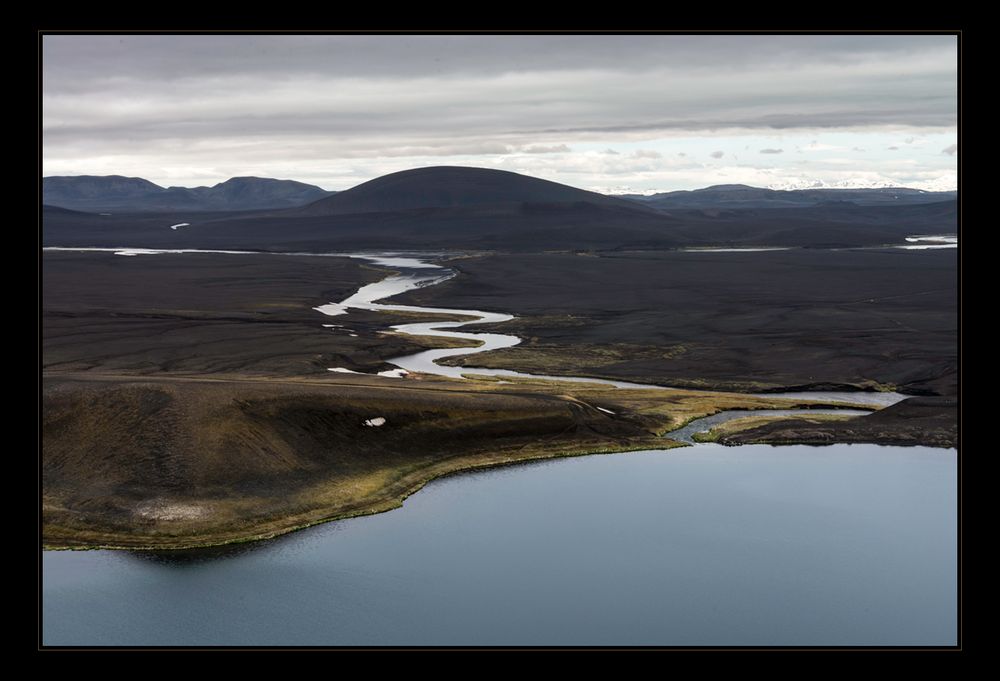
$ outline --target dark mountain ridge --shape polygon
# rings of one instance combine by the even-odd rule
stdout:
[[[236,177],[210,187],[162,187],[144,179],[113,176],[55,176],[43,178],[43,204],[82,211],[103,212],[220,211],[278,209],[301,206],[333,194],[316,186],[295,181],[253,177]]]
[[[905,243],[906,235],[956,233],[958,204],[953,199],[931,203],[860,205],[844,200],[814,205],[657,210],[634,201],[607,196],[509,172],[477,168],[435,167],[393,173],[299,208],[232,212],[171,211],[108,215],[63,213],[53,209],[44,211],[43,244],[51,246],[135,246],[163,248],[245,248],[258,250],[439,249],[480,249],[514,251],[563,250],[640,250],[714,246],[858,247]],[[190,223],[182,229],[169,229],[180,222]],[[749,188],[729,187],[726,191],[742,192]]]
[[[934,203],[957,199],[957,191],[933,192],[903,187],[879,188],[823,188],[792,190],[777,190],[737,184],[726,184],[691,190],[685,190],[655,194],[649,196],[629,195],[630,199],[664,210],[710,208],[768,208],[817,206],[848,203],[864,206],[884,206]]]

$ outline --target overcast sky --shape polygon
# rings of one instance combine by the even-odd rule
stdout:
[[[45,36],[43,40],[43,158],[45,175],[117,174],[143,177],[162,185],[211,185],[234,176],[251,175],[294,179],[340,190],[389,172],[427,165],[462,165],[506,169],[597,191],[667,191],[734,182],[763,186],[836,186],[899,185],[930,189],[955,189],[957,161],[957,39],[953,36]]]

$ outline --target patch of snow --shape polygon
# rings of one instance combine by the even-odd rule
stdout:
[[[757,247],[735,248],[719,248],[705,247],[703,248],[683,248],[678,250],[685,252],[723,253],[737,252],[755,252],[778,251],[791,250],[791,247]]]
[[[170,226],[170,229],[176,231],[179,227],[183,227],[190,226],[190,223],[180,223],[173,225]]]
[[[386,423],[386,419],[383,417],[376,417],[374,418],[365,420],[364,423],[365,426],[374,427],[380,427]]]
[[[378,372],[378,376],[397,378],[401,378],[409,373],[409,372],[403,369],[396,368],[398,369],[389,370]]]
[[[346,314],[348,310],[347,306],[340,303],[326,303],[328,304],[312,308],[315,310],[329,316],[334,316]]]
[[[615,415],[615,412],[612,411],[601,407],[596,407],[596,409],[597,409],[608,414]]]
[[[328,371],[332,372],[341,373],[361,374],[361,372],[354,371],[346,368],[340,367],[333,368],[328,368]]]
[[[935,242],[951,244],[958,244],[958,236],[940,235],[928,235],[926,236],[916,236],[906,237],[905,240],[910,243],[929,242]]]

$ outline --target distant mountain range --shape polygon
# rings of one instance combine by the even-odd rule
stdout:
[[[649,195],[627,194],[614,196],[601,194],[506,171],[464,167],[432,167],[404,171],[377,178],[340,193],[295,181],[253,177],[236,177],[208,188],[162,187],[144,179],[119,176],[56,176],[43,178],[43,204],[87,212],[241,211],[301,208],[297,215],[307,216],[394,212],[432,208],[483,207],[519,204],[563,204],[586,203],[600,206],[649,210],[767,208],[846,205],[873,206],[922,204],[954,200],[958,192],[932,192],[908,188],[822,189],[776,190],[736,184],[720,185],[689,191],[676,191]]]
[[[933,203],[957,199],[957,191],[933,192],[901,187],[853,189],[825,188],[815,189],[779,190],[760,188],[737,184],[711,186],[698,190],[661,193],[647,196],[639,195],[623,195],[630,199],[642,202],[661,210],[682,209],[737,208],[770,208],[846,204],[869,206],[900,205]]]
[[[43,178],[43,204],[87,212],[155,212],[178,211],[230,211],[280,209],[301,206],[329,196],[334,193],[315,186],[295,181],[253,177],[236,177],[210,187],[162,187],[144,179],[113,176],[55,176]]]
[[[730,246],[847,247],[905,243],[905,237],[916,234],[952,234],[957,232],[957,203],[953,193],[937,194],[895,190],[876,200],[885,190],[848,190],[851,194],[813,190],[784,192],[729,185],[692,192],[670,193],[665,197],[717,197],[703,207],[678,205],[608,196],[505,171],[459,167],[429,167],[394,173],[300,206],[280,209],[205,212],[172,210],[150,211],[143,215],[81,213],[46,206],[43,216],[43,244],[55,246],[135,246],[165,248],[232,248],[323,251],[357,249],[612,250],[668,249],[689,246]],[[123,194],[145,187],[142,180],[119,178]],[[822,200],[808,199],[792,205],[767,197],[818,195]],[[743,207],[723,202],[748,201],[760,192],[762,206]],[[868,197],[873,203],[824,198],[831,196]]]

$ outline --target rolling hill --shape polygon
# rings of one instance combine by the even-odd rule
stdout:
[[[641,204],[507,171],[468,167],[439,166],[413,169],[385,175],[318,201],[292,212],[297,215],[316,216],[373,213],[392,213],[402,211],[447,208],[501,208],[516,205],[558,205],[589,204],[600,207],[647,212],[649,208]]]

